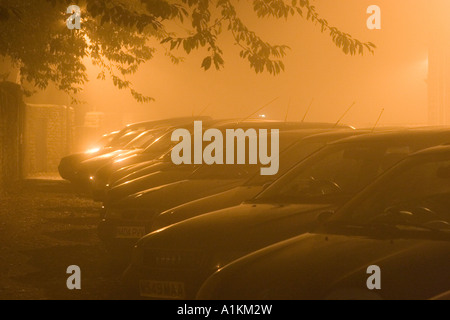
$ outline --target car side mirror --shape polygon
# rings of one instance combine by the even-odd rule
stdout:
[[[334,213],[334,211],[323,211],[325,212],[321,212],[317,217],[317,221],[321,224],[325,223]]]

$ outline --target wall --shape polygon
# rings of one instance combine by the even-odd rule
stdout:
[[[69,154],[71,151],[73,143],[74,113],[72,108],[66,106],[37,104],[27,104],[25,115],[24,148],[24,175],[30,177],[47,175],[56,173],[61,158]]]

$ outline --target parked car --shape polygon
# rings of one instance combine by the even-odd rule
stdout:
[[[140,288],[142,296],[158,298],[168,297],[165,292],[152,291],[155,286],[168,286],[174,294],[171,298],[193,298],[202,283],[214,272],[230,262],[249,253],[275,243],[309,231],[316,226],[318,213],[334,210],[345,203],[382,173],[412,152],[450,140],[450,129],[417,129],[371,134],[349,138],[332,143],[300,163],[272,184],[252,200],[240,205],[195,217],[156,231],[142,238],[136,245],[134,257],[125,275],[125,281],[136,288]]]
[[[104,140],[104,137],[109,137],[112,134],[106,134],[102,139],[95,143],[95,146],[91,148],[84,152],[76,153],[70,155],[62,158],[58,167],[58,170],[61,177],[66,180],[73,181],[76,179],[76,174],[80,163],[84,161],[93,157],[112,152],[112,151],[124,148],[127,144],[137,136],[139,132],[132,131],[125,134],[118,139],[116,138],[120,133],[115,133],[109,142],[107,142],[109,139]]]
[[[219,120],[215,121],[203,122],[204,129],[211,127],[218,129],[224,132],[227,129],[241,129],[246,130],[250,128],[255,129],[279,129],[280,131],[297,130],[305,130],[334,129],[349,128],[349,126],[342,125],[337,127],[333,124],[323,123],[295,122],[284,122],[269,120],[248,120],[244,121],[230,120]],[[155,160],[154,156],[149,156],[148,149],[135,154],[112,161],[100,168],[96,172],[92,177],[94,201],[103,201],[106,194],[110,186],[115,184],[112,178],[117,170],[150,160]],[[157,145],[166,147],[165,152],[177,143],[171,142],[171,132],[169,131],[166,135],[162,137],[157,141]],[[140,173],[145,174],[153,173],[152,169],[148,170],[142,169]],[[188,170],[196,169],[195,165],[182,166]],[[183,127],[192,131],[193,129],[193,123]],[[129,189],[132,183],[127,183]],[[168,161],[165,163],[171,165]],[[140,180],[139,185],[143,181]],[[176,169],[180,170],[181,167]]]
[[[108,183],[109,188],[104,199],[105,206],[113,200],[117,200],[137,192],[172,182],[182,180],[188,178],[190,174],[201,166],[196,164],[186,165],[185,164],[177,165],[173,164],[171,157],[171,150],[164,155],[160,157],[157,161],[147,162],[143,168],[139,163],[130,169],[122,168],[130,173],[116,181]],[[321,132],[327,132],[332,129],[305,129],[300,132],[292,131],[288,131],[293,135],[301,137]],[[345,132],[344,135],[351,135],[356,131],[350,129],[346,130],[338,129],[337,132]],[[286,166],[289,159],[283,161],[282,165]],[[274,180],[273,176],[261,179],[265,179]],[[297,158],[294,152],[291,157],[296,160]],[[312,149],[316,145],[311,145]],[[301,152],[308,152],[308,150],[302,151]],[[258,172],[257,176],[261,176]],[[263,184],[267,182],[266,180]]]
[[[119,132],[102,137],[103,141],[99,141],[96,145],[85,152],[73,154],[65,157],[60,161],[59,172],[62,178],[77,183],[79,178],[78,172],[80,164],[85,160],[117,150],[123,150],[135,138],[140,134],[145,131],[153,129],[159,129],[175,125],[183,124],[187,122],[191,122],[195,119],[204,120],[209,120],[211,117],[179,117],[160,120],[141,122],[128,125]]]
[[[258,173],[256,174],[242,185],[226,191],[189,202],[162,212],[154,219],[152,225],[145,231],[149,232],[163,228],[175,223],[206,213],[238,205],[247,200],[250,200],[262,191],[294,165],[323,147],[328,143],[347,137],[366,134],[370,131],[362,130],[337,130],[323,133],[313,134],[298,141],[285,150],[280,156],[280,170],[275,176],[263,176]]]
[[[121,184],[130,180],[141,177],[145,175],[154,172],[148,167],[154,165],[154,161],[149,161],[147,162],[143,162],[116,170],[110,177],[108,183],[109,187],[113,187]],[[338,130],[346,129],[349,130],[355,130],[352,127],[343,125],[335,127],[335,125],[323,123],[316,123],[304,122],[302,123],[295,123],[282,126],[282,130],[317,130],[317,132],[323,131]],[[245,127],[252,127],[255,121],[248,121],[242,122],[234,121],[234,124],[232,121],[233,127],[242,126],[243,123]],[[169,151],[167,159],[171,156]],[[272,124],[270,127],[274,127]]]
[[[106,207],[119,200],[135,193],[155,187],[165,185],[177,181],[186,179],[201,165],[191,164],[186,164],[174,165],[171,158],[171,150],[170,150],[159,158],[151,161],[145,162],[145,166],[141,168],[141,164],[132,165],[134,171],[115,182],[108,183],[104,191],[105,195],[100,198],[103,199],[104,205]],[[98,192],[101,192],[101,185]],[[121,168],[126,170],[128,168]]]
[[[175,179],[180,172],[186,174],[186,169],[181,168],[175,171],[167,170],[150,176],[141,181],[145,184],[152,184],[161,183],[157,186],[128,196],[119,201],[107,204],[105,217],[99,225],[99,236],[109,247],[118,248],[124,247],[129,250],[136,241],[148,232],[156,215],[167,209],[188,201],[228,190],[243,184],[247,179],[255,174],[259,174],[259,163],[251,165],[205,165],[200,167],[187,178],[162,185],[162,180]],[[309,130],[285,131],[280,133],[280,150],[284,150],[297,141],[310,134],[315,133],[319,129]],[[284,156],[280,158],[282,168],[292,163],[291,155],[299,157],[298,153],[306,152],[307,154],[319,148],[316,141],[311,141],[311,143],[302,145],[305,149],[299,150],[294,148]],[[116,189],[113,198],[121,196],[118,192],[118,186]],[[128,185],[124,185],[122,189],[127,190]]]
[[[445,299],[450,289],[450,209],[450,146],[438,146],[412,155],[388,172],[345,205],[326,223],[314,232],[293,238],[268,247],[246,256],[222,268],[207,280],[198,294],[198,299],[397,299]],[[368,267],[375,265],[378,269],[380,277],[377,289],[366,285],[373,271],[368,272]]]
[[[162,128],[160,129],[153,129],[145,131],[139,134],[123,148],[117,149],[111,152],[96,156],[83,161],[78,165],[78,169],[76,173],[76,177],[72,182],[87,189],[91,190],[92,184],[94,180],[94,175],[97,170],[107,164],[124,159],[135,157],[141,154],[145,151],[145,154],[154,157],[159,155],[164,150],[165,146],[161,144],[154,145],[156,140],[170,130],[169,128]]]
[[[105,202],[105,198],[115,181],[110,180],[113,176],[117,177],[116,172],[121,171],[123,172],[128,169],[140,171],[143,176],[156,172],[160,169],[171,165],[164,156],[168,154],[170,155],[169,151],[177,144],[171,140],[173,131],[179,127],[170,127],[164,133],[153,140],[153,142],[146,147],[129,154],[116,158],[90,168],[92,193],[94,201],[101,201]],[[226,120],[212,120],[208,121],[203,121],[203,125],[205,129],[222,123]],[[194,122],[189,122],[182,127],[192,132],[194,128]],[[132,181],[128,180],[123,182],[129,188],[135,185]],[[190,168],[194,168],[193,164],[182,167]],[[140,165],[145,165],[145,171],[136,168],[144,169]],[[143,189],[137,188],[136,187],[134,193]]]
[[[79,174],[85,181],[89,181],[89,188],[95,201],[103,201],[106,189],[108,185],[109,178],[114,171],[142,162],[155,161],[163,154],[169,150],[175,143],[171,141],[172,132],[178,128],[173,126],[154,129],[148,131],[142,134],[148,134],[149,136],[140,137],[140,142],[129,151],[120,154],[104,155],[84,161],[80,164]],[[203,120],[202,122],[205,128],[219,123],[223,123],[224,120]],[[190,121],[181,125],[184,128],[192,129],[194,125],[194,121]]]

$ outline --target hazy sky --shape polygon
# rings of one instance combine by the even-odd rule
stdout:
[[[378,47],[374,55],[358,56],[347,56],[334,46],[328,35],[320,33],[319,27],[298,17],[287,20],[259,19],[248,9],[247,1],[241,1],[242,17],[247,24],[271,43],[285,44],[291,47],[285,60],[286,70],[282,75],[255,74],[244,60],[239,58],[239,50],[234,45],[229,35],[222,35],[221,43],[224,50],[225,68],[220,71],[211,70],[206,72],[199,67],[206,52],[202,51],[185,56],[187,60],[179,65],[172,65],[161,50],[154,59],[145,64],[132,79],[138,90],[155,98],[157,102],[141,105],[133,100],[127,91],[119,91],[108,81],[93,80],[96,76],[95,69],[89,68],[91,81],[86,87],[84,96],[92,109],[111,113],[124,114],[124,122],[171,116],[198,114],[204,107],[209,106],[205,113],[217,117],[244,117],[274,98],[280,98],[262,112],[271,118],[284,119],[289,101],[291,105],[288,120],[301,119],[310,101],[315,99],[307,120],[334,122],[340,117],[352,102],[356,100],[356,104],[343,121],[358,126],[370,126],[375,122],[382,108],[386,109],[380,124],[425,124],[427,120],[427,79],[428,0],[316,0],[317,11],[333,25],[361,40],[374,42]],[[367,7],[374,4],[381,6],[382,30],[367,30],[366,21],[369,16],[366,12]]]

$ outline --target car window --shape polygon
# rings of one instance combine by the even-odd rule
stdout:
[[[152,133],[148,131],[147,131],[140,134],[131,141],[125,146],[125,149],[129,149],[144,148],[148,145],[155,139],[155,135]]]
[[[366,196],[360,201],[352,205],[352,209],[347,210],[340,219],[350,221],[354,224],[367,224],[375,221],[380,222],[393,222],[401,223],[403,219],[409,223],[423,224],[435,220],[443,220],[450,224],[450,160],[439,160],[433,161],[414,163],[399,172],[384,179],[370,192],[366,192]]]
[[[142,133],[137,131],[132,131],[125,134],[114,141],[114,144],[112,141],[111,145],[114,147],[118,148],[122,148],[124,147],[140,134]]]
[[[113,140],[117,134],[118,133],[109,133],[111,134],[107,134],[101,137],[94,145],[98,147],[106,147],[110,146],[110,144]]]
[[[255,200],[260,201],[296,203],[339,203],[347,200],[376,178],[380,173],[407,156],[410,150],[408,146],[392,148],[381,144],[371,144],[367,145],[354,143],[343,143],[326,147],[295,167],[259,195]]]
[[[145,148],[144,153],[161,154],[161,155],[165,153],[175,145],[176,143],[171,141],[171,132],[161,135],[155,139],[152,139],[151,143]]]
[[[114,147],[123,147],[143,132],[149,129],[144,126],[131,126],[123,129],[115,135],[111,142],[109,146]]]

